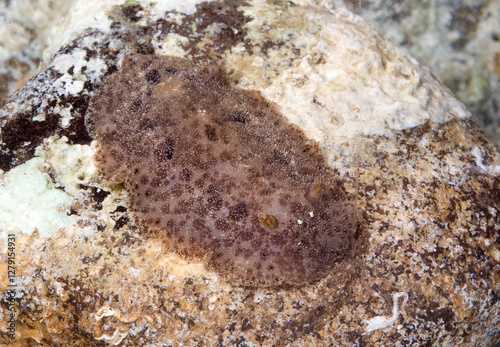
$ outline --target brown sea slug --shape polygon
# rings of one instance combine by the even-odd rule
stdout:
[[[120,71],[109,77],[94,97],[86,117],[86,125],[92,137],[98,140],[97,160],[100,172],[108,184],[123,183],[128,193],[130,210],[136,221],[148,234],[161,238],[169,251],[174,251],[186,257],[206,260],[207,268],[215,271],[228,281],[235,284],[264,286],[285,284],[300,285],[319,280],[350,254],[355,213],[341,182],[328,165],[318,146],[306,138],[302,131],[292,125],[267,101],[257,92],[246,91],[230,86],[224,73],[219,68],[198,66],[186,59],[170,57],[132,54],[125,57]]]

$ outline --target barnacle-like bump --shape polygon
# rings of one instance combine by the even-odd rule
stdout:
[[[270,229],[275,229],[279,224],[278,220],[273,216],[265,213],[260,213],[258,216],[259,219],[262,224],[266,227]]]

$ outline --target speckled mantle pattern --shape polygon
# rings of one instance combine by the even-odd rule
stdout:
[[[148,7],[133,3],[112,9],[110,31],[87,31],[59,50],[51,66],[31,80],[7,101],[0,114],[1,137],[0,168],[6,173],[37,155],[48,164],[42,168],[56,185],[75,199],[69,211],[77,220],[76,224],[49,238],[19,233],[17,243],[19,293],[16,300],[19,310],[16,345],[23,346],[37,342],[55,346],[68,344],[94,346],[117,344],[132,346],[143,344],[229,346],[273,345],[394,346],[424,345],[435,346],[489,346],[500,337],[500,201],[499,152],[472,121],[460,116],[444,122],[428,120],[402,130],[390,129],[386,135],[358,134],[355,143],[358,166],[358,210],[357,255],[345,284],[339,287],[328,277],[313,285],[296,288],[248,288],[229,285],[205,269],[202,263],[187,262],[173,254],[165,254],[157,240],[149,238],[132,223],[123,202],[125,192],[100,185],[100,179],[85,169],[92,159],[84,154],[71,167],[64,155],[69,147],[93,145],[83,125],[83,119],[89,99],[103,79],[117,69],[124,52],[185,54],[194,60],[227,59],[228,66],[236,64],[228,54],[235,47],[244,50],[246,60],[265,54],[270,66],[262,80],[272,81],[284,62],[291,65],[311,47],[297,51],[296,38],[280,41],[253,40],[246,30],[252,25],[251,10],[238,9],[236,1],[202,3],[192,14],[155,16]],[[319,132],[319,137],[333,158],[348,150],[352,139]],[[253,9],[261,14],[292,11],[285,2],[267,6],[256,2]],[[0,343],[11,343],[5,332],[7,304],[0,298]],[[306,123],[301,125],[314,137],[317,127]],[[234,83],[250,89],[252,84],[243,85],[237,71]],[[4,274],[6,259],[3,243],[1,268]],[[0,289],[5,290],[6,282],[3,277]]]

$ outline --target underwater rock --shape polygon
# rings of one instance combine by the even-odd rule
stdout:
[[[0,343],[119,345],[292,345],[379,346],[412,344],[488,346],[500,338],[500,154],[457,100],[426,68],[390,44],[360,19],[344,9],[331,9],[308,2],[172,1],[159,2],[107,0],[91,6],[79,1],[52,39],[49,65],[7,100],[1,111],[0,197],[13,197],[0,201],[0,213],[6,214],[0,236],[2,273],[8,273],[9,259],[16,272],[0,284],[5,296],[0,301]],[[18,221],[44,215],[49,207],[64,223],[44,223],[43,230]],[[262,273],[247,258],[276,262],[279,272]],[[199,239],[199,232],[213,227],[211,243]],[[37,198],[53,196],[51,205],[36,204]],[[11,336],[9,319],[12,311],[16,324]],[[223,263],[212,260],[217,251],[224,255]],[[36,192],[23,190],[37,184]],[[168,218],[178,216],[173,227]]]

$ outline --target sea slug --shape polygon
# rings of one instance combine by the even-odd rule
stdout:
[[[224,70],[215,64],[202,66],[183,58],[129,54],[124,58],[121,69],[107,79],[92,99],[86,118],[86,126],[91,136],[99,142],[96,158],[101,175],[108,184],[122,184],[128,192],[130,211],[136,221],[148,234],[163,239],[168,251],[174,251],[189,259],[204,259],[208,269],[216,271],[226,280],[234,284],[268,286],[285,284],[301,285],[319,280],[350,254],[355,222],[355,209],[339,178],[327,164],[318,145],[307,139],[302,131],[288,123],[275,107],[257,92],[242,90],[231,86]]]

